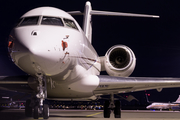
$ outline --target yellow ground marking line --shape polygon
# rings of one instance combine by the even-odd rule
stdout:
[[[88,117],[92,116],[103,113],[104,112],[99,112],[97,113],[88,115],[85,117]]]

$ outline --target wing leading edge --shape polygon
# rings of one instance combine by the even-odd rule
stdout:
[[[138,91],[154,89],[160,89],[165,88],[180,87],[180,78],[162,78],[144,77],[116,77],[104,75],[100,75],[98,76],[100,81],[98,88],[94,91],[94,94],[99,94],[104,95],[114,93],[114,94],[118,93],[122,93]]]

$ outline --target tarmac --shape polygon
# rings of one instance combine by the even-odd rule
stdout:
[[[178,111],[159,111],[141,110],[122,110],[122,114],[121,118],[114,118],[114,116],[115,115],[111,114],[110,118],[103,118],[103,111],[101,110],[73,110],[55,109],[50,109],[50,118],[47,120],[106,120],[118,119],[125,120],[164,120],[179,120],[180,118],[180,112]],[[33,118],[31,117],[25,117],[24,109],[5,109],[0,111],[0,120],[33,120]],[[41,117],[39,117],[39,119],[44,119]]]

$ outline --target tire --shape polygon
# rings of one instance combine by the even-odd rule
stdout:
[[[115,101],[114,115],[115,118],[121,118],[121,106],[120,101]]]
[[[38,119],[39,117],[38,107],[37,104],[34,108],[34,113],[33,117],[34,119]]]
[[[109,102],[107,99],[104,104],[104,118],[110,118],[110,108],[108,108],[110,103]]]
[[[25,116],[28,117],[32,117],[32,107],[30,107],[31,100],[29,98],[27,101],[26,99],[25,110]]]
[[[49,108],[48,104],[44,104],[43,107],[43,117],[44,119],[48,119],[49,117]]]

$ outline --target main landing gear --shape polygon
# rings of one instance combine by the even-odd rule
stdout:
[[[114,117],[117,118],[121,118],[121,105],[119,100],[114,101],[114,94],[111,94],[111,98],[110,101],[108,100],[105,101],[104,106],[104,118],[110,118],[111,111],[114,111]]]
[[[25,114],[28,118],[29,117],[33,116],[34,119],[38,119],[40,117],[38,116],[43,116],[44,119],[48,119],[49,117],[49,107],[45,100],[46,97],[47,99],[47,94],[45,77],[44,78],[43,74],[39,73],[36,75],[39,83],[37,87],[38,94],[37,92],[35,99],[29,100],[26,101]],[[34,111],[32,110],[34,107]]]

